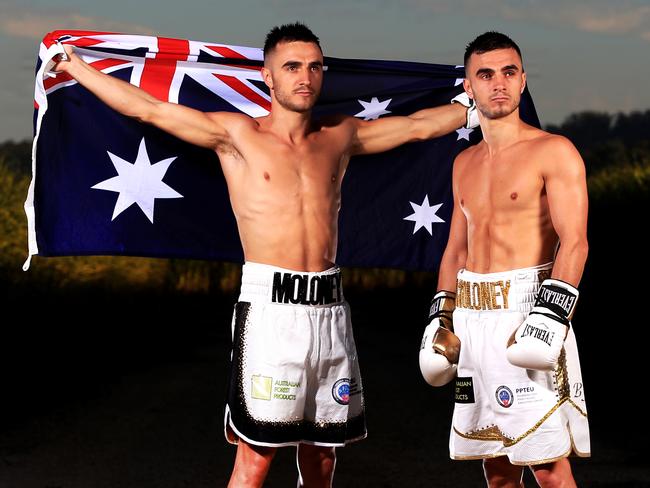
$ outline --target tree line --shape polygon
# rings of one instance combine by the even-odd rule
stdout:
[[[597,206],[601,206],[618,202],[630,204],[635,201],[646,201],[650,191],[650,110],[636,112],[612,114],[597,112],[582,112],[570,115],[561,125],[549,125],[546,129],[550,132],[566,136],[574,143],[584,159],[588,177],[590,201]]]

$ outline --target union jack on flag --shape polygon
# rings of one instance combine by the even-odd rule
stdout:
[[[75,52],[95,68],[141,88],[161,100],[182,104],[203,111],[240,111],[254,118],[268,114],[271,107],[269,92],[261,78],[262,49],[188,40],[87,31],[55,31],[43,37],[36,66],[33,160],[33,176],[25,206],[28,219],[30,255],[123,255],[212,259],[242,262],[243,255],[223,176],[215,153],[182,141],[158,129],[118,114],[64,73],[48,77],[45,67],[58,51],[56,42],[75,45]],[[452,209],[451,168],[455,155],[480,139],[480,130],[461,129],[441,138],[406,145],[383,154],[352,158],[343,183],[337,263],[344,265],[430,270],[437,268],[446,243]],[[463,67],[396,61],[352,60],[327,57],[323,89],[313,117],[341,113],[369,120],[392,115],[406,115],[423,108],[445,104],[462,90]],[[523,119],[539,127],[531,97],[526,90],[519,110]]]
[[[158,99],[180,104],[179,96],[185,77],[198,83],[237,109],[253,117],[267,115],[270,109],[270,98],[266,90],[260,89],[263,84],[259,70],[263,61],[260,49],[212,44],[186,40],[159,37],[139,36],[81,31],[55,31],[44,38],[43,46],[50,47],[56,42],[74,45],[83,59],[100,71],[111,73],[129,68],[130,74],[128,81],[150,93]],[[67,75],[45,78],[44,89],[47,94],[61,87],[76,83]]]

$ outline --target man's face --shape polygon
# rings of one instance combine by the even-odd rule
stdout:
[[[281,106],[288,110],[296,112],[306,112],[312,109],[321,92],[323,72],[323,56],[318,46],[314,43],[308,42],[297,41],[293,42],[280,42],[267,56],[262,73],[264,81],[271,90],[274,97]]]
[[[466,67],[466,78],[464,82],[465,91],[475,100],[478,109],[487,119],[496,119],[507,116],[516,110],[519,106],[521,95],[525,87],[526,75],[523,71],[522,61],[514,48],[492,50],[481,54],[472,53]]]

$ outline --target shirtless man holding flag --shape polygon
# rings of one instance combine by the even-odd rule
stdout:
[[[341,183],[351,156],[385,151],[405,143],[441,136],[469,123],[468,99],[447,106],[423,110],[406,117],[388,117],[368,122],[344,115],[315,121],[310,114],[320,92],[323,79],[323,57],[318,38],[303,24],[291,24],[270,30],[264,48],[263,80],[270,89],[272,104],[270,115],[254,119],[240,113],[205,113],[183,106],[160,101],[136,87],[92,69],[66,46],[67,60],[60,60],[54,69],[66,72],[117,112],[155,126],[187,142],[216,151],[224,173],[245,256],[241,290],[233,320],[233,353],[225,423],[228,440],[239,443],[230,486],[262,486],[277,446],[297,445],[300,484],[311,487],[330,486],[335,464],[334,448],[366,436],[362,385],[348,308],[344,299],[336,259],[338,213],[341,203]]]

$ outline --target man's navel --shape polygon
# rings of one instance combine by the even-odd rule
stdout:
[[[270,181],[270,177],[269,173],[265,171],[263,174],[263,176],[266,181]]]

